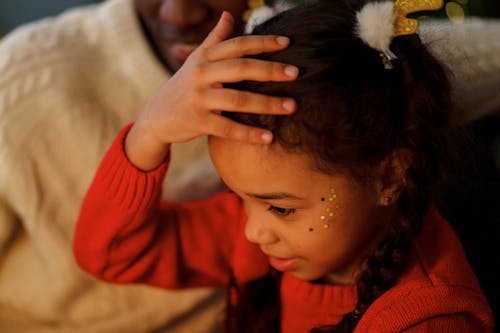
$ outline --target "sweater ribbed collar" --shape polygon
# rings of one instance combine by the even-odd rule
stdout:
[[[284,273],[282,277],[281,286],[281,302],[282,310],[281,314],[282,332],[296,332],[309,331],[312,327],[316,327],[329,324],[329,325],[338,323],[344,315],[354,310],[357,300],[357,290],[355,285],[337,285],[307,282],[294,277],[289,273]]]

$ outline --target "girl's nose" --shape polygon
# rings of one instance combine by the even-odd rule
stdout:
[[[245,228],[245,235],[247,240],[258,245],[269,245],[278,242],[279,238],[277,234],[273,229],[272,226],[266,225],[265,220],[259,219],[255,217],[248,216],[248,219]]]
[[[163,0],[160,6],[159,15],[163,22],[180,30],[196,26],[201,24],[206,20],[210,13],[209,9],[201,0]]]

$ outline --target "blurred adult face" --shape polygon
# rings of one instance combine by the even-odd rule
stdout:
[[[135,4],[144,28],[152,47],[163,64],[173,71],[178,70],[192,51],[200,44],[217,22],[224,9],[231,13],[235,20],[235,34],[241,33],[243,26],[242,16],[247,8],[247,0],[135,0]]]

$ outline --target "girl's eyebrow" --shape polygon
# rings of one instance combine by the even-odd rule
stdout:
[[[260,194],[254,193],[245,193],[247,196],[263,200],[280,200],[285,199],[300,200],[304,200],[306,199],[292,194],[284,192],[277,192],[275,193],[264,193]]]

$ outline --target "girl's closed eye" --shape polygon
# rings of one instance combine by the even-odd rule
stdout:
[[[286,208],[270,205],[268,209],[267,210],[279,216],[285,217],[291,214],[295,213],[296,209],[292,208]]]

